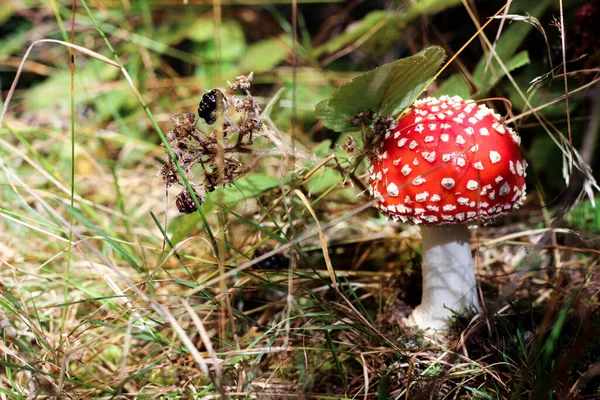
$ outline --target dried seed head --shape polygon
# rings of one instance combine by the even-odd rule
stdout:
[[[358,112],[358,113],[348,119],[349,123],[354,126],[358,126],[365,125],[365,126],[370,125],[375,117],[375,113],[371,110],[366,110],[364,111]]]
[[[251,83],[253,79],[253,72],[251,72],[248,76],[242,75],[236,77],[236,81],[233,83],[228,82],[229,88],[233,90],[247,90],[251,87]]]

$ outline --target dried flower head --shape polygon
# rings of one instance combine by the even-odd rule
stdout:
[[[217,126],[206,132],[198,126],[195,114],[191,113],[178,114],[173,119],[173,128],[167,132],[166,139],[186,178],[190,183],[200,203],[205,201],[205,193],[211,192],[220,186],[233,183],[237,177],[250,171],[258,158],[256,150],[251,148],[253,141],[253,135],[263,129],[264,125],[260,114],[261,110],[249,90],[253,74],[237,77],[235,83],[230,84],[230,88],[245,91],[246,95],[240,99],[235,98],[218,89],[214,89],[204,94],[198,108],[199,118],[203,119],[209,126],[220,120]],[[184,185],[173,159],[169,158],[161,168],[159,173],[168,188],[175,184]],[[196,206],[188,190],[184,189],[177,197],[176,204],[181,213],[190,213],[196,211]],[[232,104],[240,115],[230,116],[228,104]],[[201,177],[197,180],[193,170],[196,165],[201,171]],[[251,161],[243,160],[244,155],[254,155]]]

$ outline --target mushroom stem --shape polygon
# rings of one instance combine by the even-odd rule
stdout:
[[[422,329],[430,328],[437,329],[443,329],[447,327],[450,317],[456,312],[460,312],[466,309],[480,311],[474,272],[474,266],[470,248],[470,237],[467,225],[462,224],[436,227],[421,225],[423,259],[422,264],[423,286],[422,302],[415,309],[409,318],[410,321]]]

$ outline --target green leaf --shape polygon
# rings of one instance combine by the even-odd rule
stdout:
[[[246,42],[242,27],[237,21],[227,21],[222,23],[217,32],[214,22],[212,18],[204,18],[197,21],[188,32],[189,39],[201,44],[193,48],[200,53],[201,57],[209,61],[230,61],[239,60],[246,51]],[[219,48],[220,52],[217,49],[217,43],[215,39],[215,34],[218,34],[220,43],[224,45]]]
[[[488,75],[486,80],[484,86],[480,87],[478,94],[479,97],[485,96],[506,74],[503,69],[498,66],[494,73]],[[530,63],[530,59],[527,51],[523,51],[518,53],[507,62],[505,62],[505,66],[508,72],[512,72],[512,71]]]
[[[234,185],[221,189],[210,194],[209,199],[214,201],[222,197],[226,206],[232,206],[243,200],[251,199],[267,190],[280,186],[280,180],[272,176],[261,174],[252,174],[236,180]],[[223,189],[223,194],[218,193]]]
[[[327,157],[331,148],[332,143],[331,139],[325,139],[312,148],[312,152],[315,156],[323,158]]]
[[[284,37],[273,38],[262,40],[252,44],[246,51],[240,64],[240,69],[247,74],[251,71],[258,73],[269,71],[280,63],[289,53],[291,45],[286,41]]]
[[[445,57],[444,49],[433,45],[416,55],[385,64],[364,74],[341,86],[333,93],[332,97],[317,104],[316,115],[328,128],[341,132],[358,130],[349,123],[348,119],[360,111],[371,110],[381,115],[392,116],[400,113],[414,101],[439,69]]]
[[[466,78],[461,74],[454,74],[447,79],[440,85],[436,91],[436,94],[438,97],[442,95],[454,96],[458,95],[464,99],[467,99],[471,97],[470,90],[470,86]]]
[[[494,49],[495,53],[503,62],[508,63],[533,27],[531,24],[520,22],[514,22],[507,28],[503,32]],[[504,74],[495,57],[488,63],[488,56],[484,56],[479,62],[473,75],[474,81],[478,87],[488,90],[499,80],[498,75],[503,76]],[[552,3],[552,0],[541,0],[528,8],[528,13],[534,16],[541,16]]]
[[[333,169],[326,169],[317,172],[307,183],[308,190],[312,194],[316,193],[320,193],[342,181],[343,177],[339,172]]]

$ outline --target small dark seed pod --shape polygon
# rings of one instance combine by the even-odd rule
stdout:
[[[190,193],[186,188],[176,197],[176,205],[180,213],[187,214],[193,213],[193,212],[197,211],[197,207]],[[196,196],[200,202],[201,200],[197,193]]]
[[[204,119],[207,124],[212,125],[216,120],[217,98],[217,89],[214,89],[209,92],[204,94],[200,103],[199,102],[198,114],[200,118]]]

